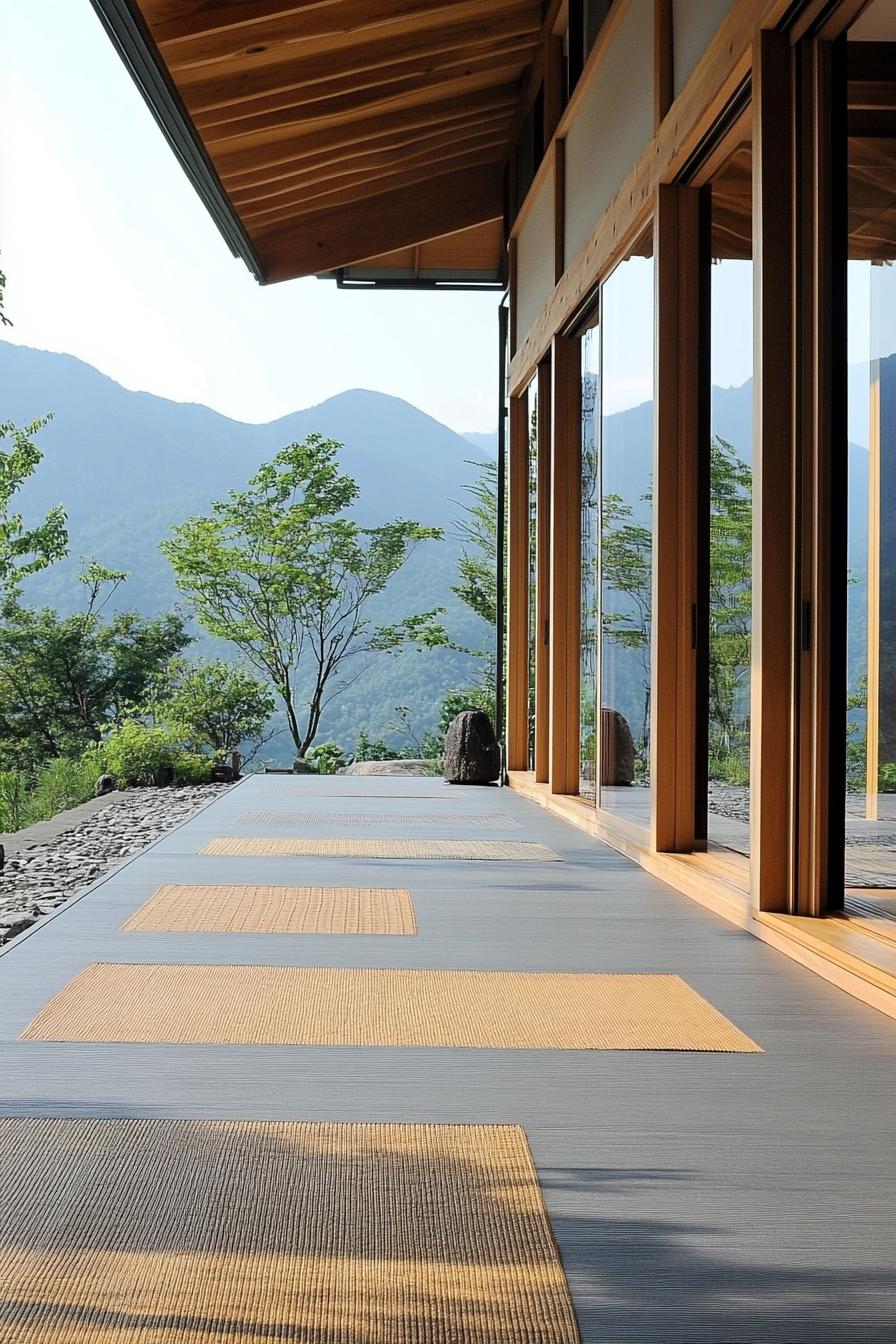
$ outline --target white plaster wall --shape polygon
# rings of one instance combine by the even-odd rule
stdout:
[[[565,260],[569,266],[653,134],[653,0],[631,0],[614,38],[586,92],[567,133],[566,144]]]
[[[538,194],[532,204],[517,237],[516,290],[516,322],[517,346],[521,344],[554,288],[554,171],[552,166],[547,172]]]
[[[673,59],[674,95],[678,95],[710,41],[733,6],[733,0],[673,0]]]

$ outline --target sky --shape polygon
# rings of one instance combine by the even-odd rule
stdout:
[[[87,0],[0,0],[4,73],[0,95],[4,141],[0,166],[0,268],[7,274],[6,309],[14,324],[3,339],[77,356],[125,386],[181,401],[201,403],[238,420],[264,423],[350,388],[363,387],[402,397],[459,432],[494,430],[497,417],[497,294],[349,293],[314,278],[260,287],[224,242],[187,180]]]

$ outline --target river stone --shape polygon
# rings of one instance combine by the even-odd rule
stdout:
[[[313,774],[317,773],[308,761],[303,758],[296,758],[293,763],[292,770],[293,774]]]
[[[444,777],[448,783],[476,784],[486,784],[496,780],[501,770],[500,749],[488,715],[482,710],[472,709],[463,711],[454,718],[447,731],[444,743]]]
[[[96,797],[103,796],[116,790],[117,786],[117,780],[114,774],[108,773],[102,773],[96,781],[94,793]]]
[[[631,785],[634,780],[634,768],[635,764],[633,739],[628,721],[619,711],[604,707],[601,711],[601,783],[605,785]]]

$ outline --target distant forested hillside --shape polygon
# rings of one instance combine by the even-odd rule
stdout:
[[[178,601],[172,573],[157,547],[172,526],[243,483],[283,446],[314,431],[343,443],[342,466],[361,486],[357,518],[372,525],[400,515],[445,528],[445,541],[423,543],[380,600],[378,615],[446,607],[445,623],[453,640],[464,647],[481,647],[491,633],[451,592],[460,548],[453,528],[478,462],[489,454],[482,448],[398,398],[355,389],[266,425],[234,422],[202,406],[181,404],[124,388],[77,359],[0,342],[0,384],[3,416],[21,423],[52,411],[55,419],[38,437],[45,461],[22,495],[26,514],[37,514],[59,501],[69,510],[71,558],[30,581],[26,596],[30,602],[70,610],[79,597],[75,578],[81,557],[94,557],[104,564],[128,570],[130,578],[116,597],[117,605],[153,615]],[[430,729],[445,691],[467,683],[477,667],[467,654],[445,650],[372,656],[361,678],[327,710],[320,736],[351,747],[359,729],[388,738],[396,704],[408,705],[416,729]]]

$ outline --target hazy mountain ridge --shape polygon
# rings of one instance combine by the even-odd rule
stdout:
[[[89,556],[130,573],[116,603],[149,614],[171,607],[178,599],[170,567],[157,548],[170,527],[246,482],[251,474],[285,445],[315,431],[343,443],[342,466],[361,486],[356,516],[369,525],[400,515],[445,528],[445,541],[423,543],[377,604],[382,616],[445,606],[448,631],[456,643],[475,648],[488,641],[490,631],[451,593],[460,546],[453,533],[465,486],[476,474],[472,462],[488,457],[462,436],[397,397],[356,389],[264,425],[242,424],[200,405],[176,403],[147,393],[130,391],[76,358],[0,343],[0,414],[21,424],[52,411],[55,418],[38,436],[45,460],[21,497],[26,518],[35,517],[59,501],[68,509],[71,557],[29,581],[27,600],[68,610],[79,599],[75,577],[81,557]],[[474,659],[449,650],[421,653],[408,649],[397,655],[372,657],[360,681],[333,704],[325,717],[322,734],[351,746],[359,727],[379,735],[394,718],[395,704],[409,704],[420,729],[431,726],[444,691],[466,683],[475,669]]]

